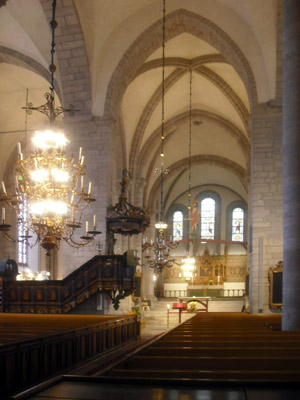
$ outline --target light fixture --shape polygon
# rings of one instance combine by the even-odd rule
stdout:
[[[20,143],[18,143],[18,155],[15,184],[15,193],[11,196],[7,194],[4,182],[2,182],[2,196],[0,200],[4,201],[16,211],[18,224],[22,224],[25,233],[23,237],[16,239],[9,232],[11,225],[6,222],[6,214],[4,206],[2,210],[2,217],[0,221],[0,230],[8,241],[24,241],[29,244],[29,239],[32,233],[36,233],[36,243],[40,241],[41,246],[46,249],[48,255],[53,248],[59,247],[59,243],[63,240],[73,247],[78,248],[90,243],[94,236],[102,232],[97,231],[96,216],[94,215],[91,231],[87,220],[85,224],[85,232],[78,241],[73,236],[76,229],[82,226],[82,212],[93,201],[90,181],[87,192],[84,187],[84,157],[80,147],[78,161],[66,155],[66,147],[69,142],[62,131],[54,125],[56,117],[63,112],[74,114],[74,106],[67,109],[60,107],[55,107],[54,82],[54,73],[56,69],[54,62],[55,45],[54,34],[57,23],[55,19],[56,0],[52,4],[52,19],[50,23],[52,31],[51,54],[51,64],[49,68],[51,75],[50,93],[45,93],[46,103],[38,107],[34,107],[31,103],[27,103],[25,109],[27,114],[37,111],[47,116],[49,120],[49,128],[35,133],[32,139],[33,151],[27,156],[23,154]]]
[[[163,20],[162,55],[162,119],[160,139],[160,155],[161,163],[160,168],[156,168],[154,172],[160,174],[160,221],[154,225],[157,230],[157,241],[148,243],[147,237],[144,241],[143,246],[143,250],[146,250],[146,263],[142,265],[147,265],[161,273],[164,267],[172,267],[175,262],[175,258],[170,256],[170,250],[176,248],[179,242],[175,241],[174,243],[171,236],[169,241],[165,241],[165,232],[168,226],[163,220],[163,193],[164,175],[170,171],[164,168],[164,154],[165,126],[165,83],[165,27],[166,23],[165,10],[165,0],[163,0]],[[149,248],[152,252],[152,257],[149,253]]]
[[[190,69],[190,82],[189,89],[190,87],[189,96],[189,143],[188,148],[189,152],[188,177],[188,209],[189,221],[191,221],[191,165],[192,133],[192,69]],[[195,263],[196,261],[194,257],[190,256],[190,240],[188,240],[188,249],[187,256],[182,259],[182,263],[181,268],[184,279],[189,280],[193,279],[195,273],[196,267]]]
[[[138,234],[144,231],[150,223],[150,219],[147,211],[142,208],[134,206],[127,201],[127,189],[129,182],[129,175],[128,171],[124,168],[121,184],[121,192],[118,203],[108,208],[107,217],[107,231],[113,234],[129,235]]]

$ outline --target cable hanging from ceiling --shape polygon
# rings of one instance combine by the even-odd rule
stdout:
[[[143,250],[146,250],[146,263],[142,265],[153,267],[158,272],[162,272],[164,267],[172,267],[175,262],[175,258],[170,256],[170,250],[175,248],[178,246],[179,242],[173,240],[171,235],[169,242],[165,238],[165,233],[168,227],[167,223],[163,221],[164,215],[164,201],[163,197],[164,193],[164,177],[170,170],[164,166],[165,155],[164,151],[165,133],[165,56],[166,22],[166,1],[163,0],[162,38],[162,82],[161,86],[162,92],[161,103],[162,107],[161,114],[162,116],[161,121],[160,144],[160,168],[155,168],[155,173],[160,175],[160,200],[159,221],[155,225],[157,232],[156,241],[152,241],[148,242],[147,238],[144,239]],[[151,255],[149,250],[151,250]]]
[[[24,108],[27,115],[31,115],[34,110],[48,116],[49,128],[35,132],[32,140],[34,151],[28,152],[25,145],[26,154],[22,152],[21,143],[18,143],[18,155],[15,182],[15,194],[8,195],[4,182],[2,182],[2,194],[0,200],[5,202],[16,212],[17,222],[23,226],[25,234],[21,237],[15,238],[10,232],[12,225],[6,221],[6,211],[4,206],[2,210],[2,217],[0,221],[0,229],[7,240],[14,242],[23,241],[29,244],[30,237],[35,234],[37,242],[49,253],[53,248],[58,248],[61,241],[65,241],[72,247],[79,248],[91,242],[97,234],[101,233],[96,226],[96,214],[93,218],[92,229],[89,229],[89,221],[85,222],[85,232],[78,240],[74,238],[75,230],[82,227],[83,210],[96,199],[92,198],[90,181],[87,192],[84,187],[84,157],[80,147],[78,161],[66,155],[66,147],[69,141],[55,123],[58,116],[64,112],[74,116],[74,107],[65,108],[55,106],[54,74],[57,68],[54,63],[55,47],[55,31],[58,22],[55,20],[56,0],[52,0],[52,18],[50,23],[51,31],[51,63],[49,67],[50,75],[50,92],[45,93],[46,103],[35,108],[29,101]],[[24,131],[27,135],[27,125]]]
[[[191,190],[192,168],[192,84],[193,82],[192,69],[190,69],[189,78],[189,128],[188,151],[188,218],[189,224],[191,221]],[[183,277],[187,280],[193,279],[195,272],[196,267],[195,262],[196,262],[195,258],[190,255],[190,240],[188,240],[188,249],[186,257],[182,259],[182,263],[181,268]]]

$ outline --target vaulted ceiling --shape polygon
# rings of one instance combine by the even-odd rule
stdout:
[[[275,96],[277,0],[166,0],[167,24],[166,36],[165,101],[165,166],[170,171],[165,180],[165,205],[166,209],[188,189],[188,154],[190,69],[192,71],[192,187],[196,189],[204,185],[225,186],[247,202],[248,193],[251,135],[249,120],[252,101],[266,102]],[[156,43],[161,33],[162,0],[61,0],[66,4],[75,5],[84,38],[83,46],[88,57],[92,98],[92,112],[95,117],[105,115],[110,93],[116,93],[117,101],[111,105],[114,116],[118,119],[124,157],[119,162],[135,176],[145,180],[143,202],[145,206],[153,208],[159,192],[159,179],[153,170],[160,165],[159,149],[162,113],[161,96],[162,70],[162,47]],[[46,81],[50,47],[50,33],[45,15],[39,0],[10,0],[0,10],[0,120],[1,132],[24,129],[25,117],[23,109],[28,88],[30,101],[40,105],[44,93],[50,84]],[[14,150],[15,144],[25,133],[1,133],[0,170],[3,177],[6,165]],[[237,51],[247,64],[252,77],[255,90],[251,95],[248,84],[224,43]],[[123,74],[124,88],[117,92],[115,76],[134,52],[132,73]],[[28,129],[32,129],[42,121],[39,115],[30,117]],[[194,18],[195,24],[180,25],[180,19]],[[63,96],[58,70],[56,77]],[[145,47],[139,52],[139,42]]]

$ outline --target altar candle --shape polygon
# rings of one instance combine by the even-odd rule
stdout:
[[[80,147],[79,152],[79,162],[81,162],[82,154],[82,147]]]
[[[96,230],[96,215],[94,215],[93,218],[93,222],[94,230]]]
[[[93,183],[89,182],[88,193],[89,196],[91,193],[91,188],[92,184]]]
[[[19,177],[15,176],[15,181],[16,191],[18,191],[18,178]]]
[[[2,211],[2,220],[4,223],[5,219],[5,209],[3,206]]]
[[[17,145],[18,151],[18,155],[20,156],[22,152],[21,151],[21,144],[19,141]]]
[[[84,156],[82,156],[81,159],[80,164],[83,165],[84,161]]]
[[[88,221],[86,221],[86,234],[88,234]]]
[[[81,192],[83,192],[84,181],[84,177],[82,174],[81,179]]]

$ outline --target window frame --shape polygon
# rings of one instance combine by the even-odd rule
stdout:
[[[244,214],[244,225],[243,240],[242,242],[240,241],[236,243],[242,243],[247,242],[248,234],[247,235],[248,225],[248,208],[247,204],[243,201],[232,201],[227,207],[226,214],[227,218],[226,219],[226,225],[227,227],[226,232],[227,240],[233,241],[232,240],[232,224],[233,210],[237,208],[241,208],[243,210]]]

